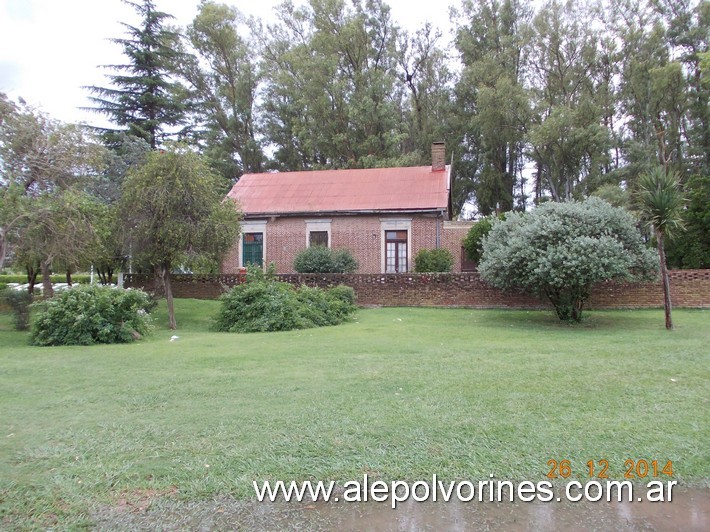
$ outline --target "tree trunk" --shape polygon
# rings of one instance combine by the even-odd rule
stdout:
[[[659,256],[664,297],[665,319],[665,326],[667,330],[672,330],[673,328],[671,312],[672,311],[671,302],[670,283],[666,263],[663,238],[664,236],[662,232],[656,230],[657,247]]]
[[[71,270],[69,269],[67,269],[66,274],[66,278],[67,284],[70,288],[73,284],[72,281]]]
[[[2,271],[4,267],[5,258],[6,258],[7,247],[5,233],[4,229],[0,227],[0,271]]]
[[[43,299],[47,299],[52,298],[54,294],[51,281],[51,275],[49,263],[48,261],[41,261],[41,265],[43,288]]]
[[[36,267],[27,263],[26,268],[28,280],[28,294],[34,294],[34,289],[38,273],[39,263]]]
[[[174,311],[174,306],[173,297],[170,279],[170,268],[165,265],[160,265],[160,275],[166,299],[169,319],[169,328],[173,330],[177,329]]]

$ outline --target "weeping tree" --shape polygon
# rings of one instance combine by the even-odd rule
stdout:
[[[27,213],[23,220],[20,230],[20,237],[16,249],[17,255],[25,260],[27,264],[38,264],[42,275],[44,298],[52,297],[53,293],[50,275],[52,268],[62,264],[68,271],[76,267],[87,264],[90,256],[97,244],[96,219],[97,205],[95,200],[84,192],[74,189],[44,193],[27,201]]]
[[[204,260],[219,262],[224,253],[233,245],[239,231],[239,215],[234,203],[230,201],[223,201],[222,178],[212,170],[201,156],[181,144],[167,144],[166,149],[149,153],[146,163],[130,171],[122,187],[123,193],[119,208],[119,214],[127,239],[127,248],[131,250],[134,260],[152,267],[165,294],[167,302],[170,328],[176,329],[170,273],[174,267],[191,265]]]
[[[665,320],[666,329],[673,329],[671,310],[670,280],[668,274],[664,244],[665,237],[669,236],[682,227],[682,217],[685,200],[682,193],[677,175],[659,166],[641,176],[638,183],[639,187],[638,204],[643,217],[652,228],[656,241],[661,271],[664,296]]]

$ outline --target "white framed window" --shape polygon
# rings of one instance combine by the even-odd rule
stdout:
[[[332,219],[315,219],[313,220],[306,220],[306,247],[310,247],[316,245],[322,245],[329,248],[332,247],[331,234],[331,227]]]
[[[267,247],[266,221],[240,221],[241,230],[238,247],[239,251],[239,267],[244,267],[250,264],[255,265],[264,266]]]
[[[410,271],[411,263],[411,218],[406,219],[381,219],[381,269],[382,273],[404,273]]]

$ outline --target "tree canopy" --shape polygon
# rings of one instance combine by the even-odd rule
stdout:
[[[275,8],[273,24],[266,24],[216,0],[202,0],[193,23],[181,30],[167,28],[168,14],[155,12],[151,0],[132,5],[145,17],[141,27],[128,26],[128,38],[115,40],[127,49],[126,78],[116,77],[106,96],[121,96],[131,83],[145,82],[138,59],[128,47],[141,35],[156,46],[143,51],[157,60],[162,104],[188,103],[189,138],[229,182],[250,171],[429,165],[429,147],[434,140],[444,140],[453,162],[452,204],[455,216],[467,208],[480,215],[526,209],[535,203],[581,199],[593,194],[621,198],[653,160],[677,172],[683,183],[710,172],[710,85],[707,81],[710,9],[708,0],[604,0],[600,2],[550,2],[532,5],[520,0],[462,0],[452,15],[452,43],[448,46],[440,30],[428,24],[411,33],[398,26],[385,0],[311,0],[301,3],[286,2]],[[112,119],[121,126],[123,118],[117,114]]]

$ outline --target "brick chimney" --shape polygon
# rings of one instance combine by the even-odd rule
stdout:
[[[445,142],[434,142],[432,145],[432,172],[445,171]]]

